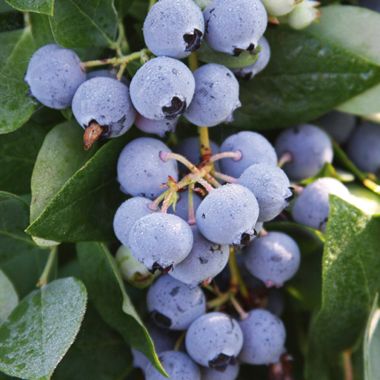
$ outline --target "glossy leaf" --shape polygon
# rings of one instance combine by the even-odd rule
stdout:
[[[114,213],[121,200],[121,193],[116,182],[116,164],[119,153],[124,146],[128,136],[112,140],[105,144],[89,158],[92,153],[84,153],[82,145],[81,130],[78,126],[69,126],[77,130],[67,131],[61,125],[62,139],[67,139],[70,132],[72,136],[65,147],[59,148],[59,141],[51,143],[47,140],[54,131],[53,129],[45,140],[47,155],[43,154],[45,143],[42,148],[35,167],[34,173],[40,172],[38,176],[33,174],[32,181],[32,222],[26,231],[31,235],[50,240],[77,242],[75,241],[110,240],[114,238],[112,223]]]
[[[101,318],[93,306],[89,303],[82,326],[74,343],[57,368],[54,374],[54,380],[81,380],[85,379],[98,380],[111,380],[124,379],[127,374],[131,371],[131,357],[129,349],[122,337],[109,327]]]
[[[117,29],[117,15],[112,0],[91,0],[87,1],[75,0],[55,0],[55,7],[54,16],[50,18],[50,24],[55,40],[61,45],[67,47],[77,48],[96,47],[100,46],[102,47],[111,46],[115,41]]]
[[[71,278],[57,280],[30,294],[17,306],[8,319],[0,328],[0,370],[9,375],[29,379],[49,378],[58,364],[73,342],[78,332],[86,309],[87,295],[85,287],[79,280]]]
[[[0,135],[0,190],[7,191],[18,194],[26,194],[30,192],[30,182],[34,163],[45,136],[49,128],[32,122],[28,122],[27,124],[13,133],[4,135]]]
[[[6,55],[0,54],[2,60],[0,70],[0,134],[8,133],[13,131],[22,126],[30,117],[34,111],[37,104],[28,93],[29,90],[27,85],[24,81],[24,77],[28,62],[30,57],[34,51],[35,45],[30,31],[27,27],[23,32],[16,31],[0,33],[0,47],[5,40],[8,45]],[[9,50],[10,44],[12,44],[12,48]]]
[[[47,252],[37,247],[33,241],[24,231],[28,224],[29,216],[29,206],[24,200],[10,193],[0,192],[0,268],[9,278],[15,287],[20,297],[22,297],[34,289],[38,279],[44,267],[47,256]]]
[[[380,290],[380,278],[377,271],[380,266],[380,236],[378,232],[380,228],[380,217],[368,216],[353,206],[335,197],[331,197],[329,221],[327,227],[323,261],[322,278],[322,302],[320,310],[314,319],[311,329],[306,378],[311,380],[328,378],[327,374],[331,369],[331,365],[338,362],[337,355],[355,343],[363,329],[375,295]]]
[[[53,15],[54,11],[54,0],[5,0],[6,2],[14,8],[21,11],[42,13],[44,14]]]
[[[379,360],[380,354],[380,309],[378,305],[378,295],[374,301],[372,311],[369,317],[365,334],[364,343],[364,358],[365,380],[377,380],[379,376],[380,370],[380,364]]]
[[[258,57],[257,55],[251,54],[247,52],[243,52],[238,56],[234,56],[212,50],[206,43],[203,43],[201,47],[197,52],[200,60],[206,63],[215,63],[223,65],[232,69],[237,69],[249,66],[255,63]]]
[[[113,258],[105,245],[100,243],[78,243],[78,257],[84,282],[89,292],[89,296],[99,313],[105,321],[122,335],[125,340],[134,348],[144,353],[158,369],[162,370],[158,357],[155,351],[153,343],[146,329],[136,311],[126,291],[121,277]]]
[[[4,322],[11,313],[13,309],[17,306],[19,300],[18,295],[12,283],[9,279],[4,273],[4,272],[0,270],[0,326]]]
[[[380,22],[380,14],[356,7],[333,5],[322,9],[321,21],[313,26],[301,32],[293,31],[283,27],[270,29],[267,34],[272,53],[269,67],[252,80],[241,84],[241,99],[243,106],[235,114],[235,125],[242,128],[258,129],[279,128],[314,119],[335,107],[364,92],[380,83],[380,55],[377,38]]]

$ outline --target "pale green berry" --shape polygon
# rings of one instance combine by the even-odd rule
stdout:
[[[261,0],[264,5],[268,13],[272,16],[277,17],[286,15],[290,13],[296,6],[299,1],[295,0]]]

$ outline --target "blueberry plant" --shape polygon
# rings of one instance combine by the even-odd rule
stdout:
[[[0,379],[183,380],[379,380],[380,339],[380,131],[380,1],[374,1],[255,0],[0,0]]]

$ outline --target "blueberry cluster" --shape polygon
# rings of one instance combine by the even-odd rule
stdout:
[[[234,111],[240,106],[238,78],[251,79],[265,69],[271,58],[270,46],[264,35],[269,18],[287,21],[294,28],[304,27],[317,17],[314,0],[213,0],[203,2],[204,10],[194,0],[160,0],[151,7],[144,22],[143,35],[148,49],[125,57],[82,63],[75,52],[55,45],[45,45],[32,56],[25,78],[34,97],[49,108],[63,109],[71,106],[74,117],[84,129],[85,149],[99,139],[119,137],[135,124],[141,131],[163,137],[174,131],[181,118],[201,128],[200,136],[184,139],[172,149],[156,137],[139,137],[132,140],[121,151],[117,164],[117,177],[121,191],[129,197],[117,208],[113,224],[115,234],[121,245],[116,254],[116,261],[125,280],[135,286],[148,289],[146,303],[150,318],[148,328],[163,365],[173,380],[233,380],[237,378],[240,364],[259,365],[275,365],[286,357],[286,331],[280,317],[283,306],[282,293],[278,290],[298,272],[301,259],[300,248],[290,235],[267,228],[267,223],[283,217],[324,232],[329,215],[329,194],[349,200],[350,193],[344,185],[334,178],[322,177],[303,187],[303,181],[317,176],[334,158],[332,139],[347,147],[347,153],[361,170],[375,173],[380,170],[380,131],[368,122],[357,127],[354,118],[340,113],[332,113],[311,124],[298,125],[279,134],[274,146],[261,134],[251,131],[242,131],[228,136],[220,145],[208,140],[208,129],[232,120]],[[257,55],[254,65],[233,70],[216,63],[208,63],[191,71],[182,60],[194,53],[202,43],[221,53],[238,56],[244,52]],[[164,379],[140,352],[134,350],[134,365],[144,371],[147,380]],[[143,64],[129,82],[121,76],[128,62],[137,57]],[[103,63],[121,65],[118,73],[106,70],[85,71]],[[255,295],[259,293],[265,294],[258,303]]]

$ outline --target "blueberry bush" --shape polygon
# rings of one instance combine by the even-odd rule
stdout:
[[[380,2],[376,0],[249,0],[0,0],[0,380],[16,379],[39,380],[163,380],[380,380],[380,46]]]

